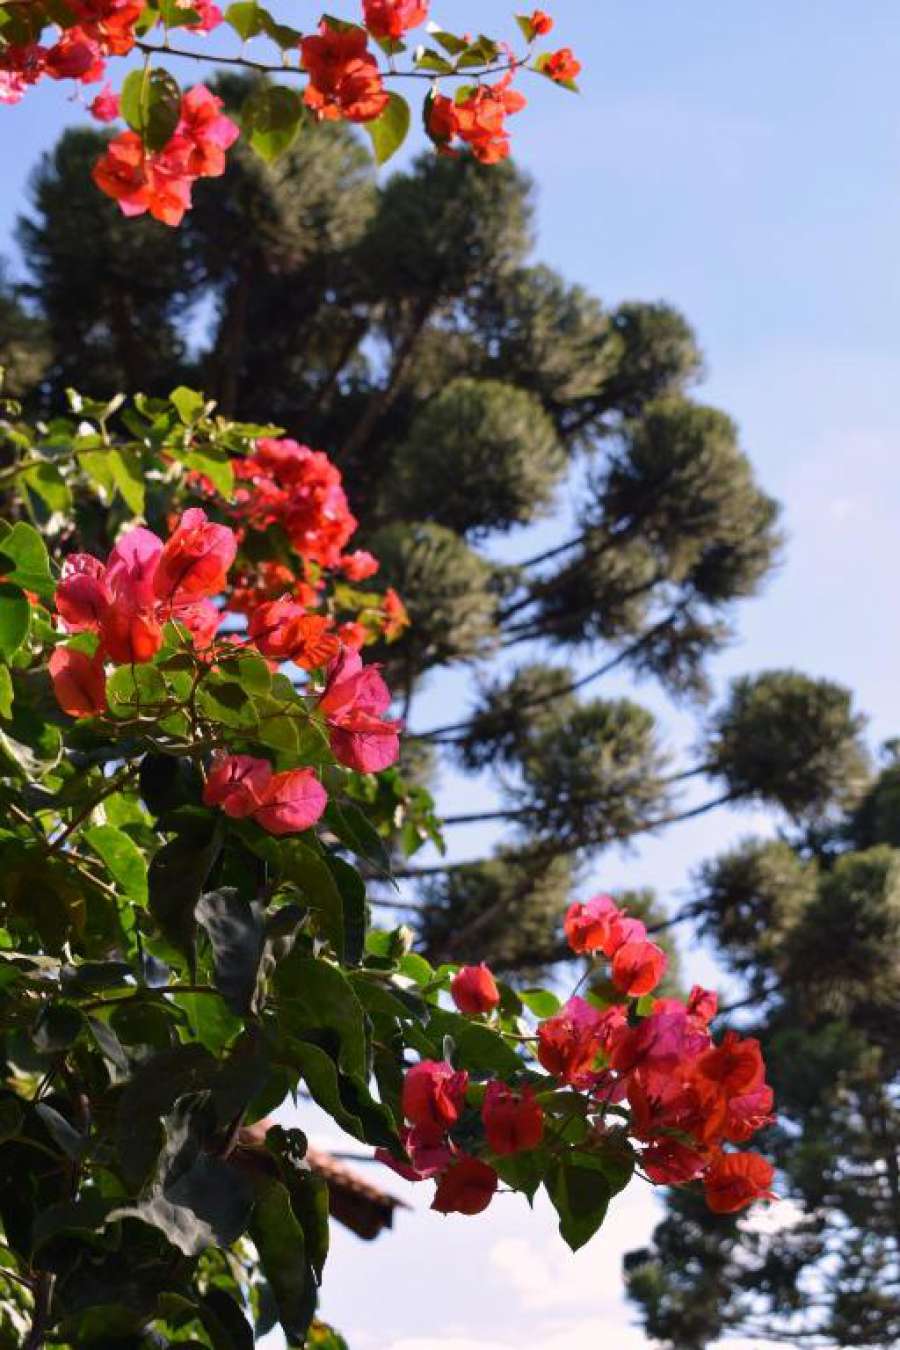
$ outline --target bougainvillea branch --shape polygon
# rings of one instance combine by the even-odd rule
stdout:
[[[440,837],[428,794],[391,777],[404,734],[370,648],[396,638],[407,620],[400,596],[377,589],[378,559],[351,546],[355,529],[340,474],[326,455],[284,437],[278,428],[231,423],[190,388],[105,405],[73,395],[71,416],[32,428],[11,404],[0,427],[0,801],[0,998],[3,1002],[0,1164],[1,1314],[22,1327],[22,1344],[88,1347],[143,1338],[229,1349],[251,1346],[273,1310],[292,1345],[340,1345],[314,1318],[328,1244],[328,1184],[308,1156],[305,1136],[270,1117],[286,1099],[311,1099],[345,1132],[406,1178],[434,1182],[433,1210],[477,1216],[503,1191],[548,1194],[572,1249],[589,1241],[632,1176],[669,1187],[700,1184],[713,1211],[730,1214],[771,1193],[773,1167],[744,1145],[771,1119],[773,1101],[757,1043],[729,1032],[714,1040],[715,995],[697,987],[685,1000],[657,996],[667,958],[643,923],[604,895],[570,906],[565,923],[566,948],[584,967],[566,1003],[549,990],[514,990],[483,964],[434,966],[412,950],[410,930],[370,928],[366,878],[400,876],[395,853]]]
[[[137,51],[145,54],[144,68],[129,72],[118,93],[107,83],[90,104],[91,113],[104,124],[121,117],[129,128],[114,137],[93,171],[94,181],[129,217],[148,213],[169,226],[177,226],[191,205],[195,182],[224,172],[226,152],[241,133],[262,158],[270,163],[288,150],[307,122],[345,120],[366,127],[378,163],[388,160],[405,140],[412,120],[408,102],[386,85],[398,81],[427,81],[422,125],[439,153],[454,156],[464,151],[487,165],[509,156],[510,143],[505,119],[525,108],[526,98],[511,86],[515,75],[528,70],[572,90],[581,67],[569,49],[540,53],[535,46],[554,27],[543,10],[515,17],[527,49],[518,56],[506,40],[446,32],[428,21],[428,0],[363,0],[360,24],[326,14],[308,34],[289,27],[258,2],[231,4],[224,13],[209,0],[53,0],[36,0],[34,4],[0,3],[0,102],[17,103],[32,85],[45,78],[90,86],[103,80],[109,62]],[[302,75],[306,82],[301,91],[282,83],[263,83],[248,96],[241,113],[241,127],[222,114],[222,103],[201,84],[184,93],[164,63],[175,59],[199,60],[270,76]],[[169,43],[170,31],[183,28],[201,40],[225,25],[241,40],[241,52],[231,56],[200,46],[196,51]],[[246,56],[243,44],[260,38],[282,53],[278,62]],[[451,98],[440,91],[444,80],[457,85]],[[162,28],[163,41],[147,41],[147,32]],[[420,30],[424,41],[410,47],[410,35]]]

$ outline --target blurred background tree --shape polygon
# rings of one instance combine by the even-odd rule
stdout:
[[[497,957],[509,971],[561,958],[558,918],[597,851],[736,798],[766,801],[811,824],[863,784],[860,723],[843,691],[794,673],[768,674],[737,684],[722,710],[707,718],[708,663],[730,640],[736,603],[757,593],[780,555],[779,507],[758,484],[731,418],[689,396],[702,371],[702,356],[687,320],[664,303],[627,303],[610,310],[584,289],[533,260],[533,195],[529,179],[510,163],[490,167],[426,155],[378,186],[368,152],[344,125],[304,133],[272,168],[236,145],[226,177],[209,182],[180,231],[144,219],[127,221],[93,188],[85,168],[107,138],[96,130],[68,131],[35,171],[30,214],[18,226],[27,283],[0,287],[0,350],[16,390],[30,382],[43,411],[58,407],[70,384],[101,397],[124,387],[162,394],[181,382],[202,386],[230,413],[250,421],[274,418],[296,439],[327,449],[341,467],[361,530],[358,541],[382,560],[380,579],[408,598],[412,623],[402,640],[377,652],[411,729],[402,770],[411,783],[434,783],[441,764],[492,779],[501,798],[498,811],[449,818],[449,826],[492,817],[509,829],[492,858],[453,865],[411,865],[403,895],[432,957]],[[651,710],[630,698],[602,697],[602,676],[648,681],[698,714],[698,748],[692,764],[675,766]],[[474,672],[472,699],[439,728],[417,726],[416,699],[436,673],[456,666]],[[547,548],[527,557],[528,527],[546,518],[561,521],[568,501],[572,525]],[[234,102],[245,82],[228,76],[217,88]],[[667,919],[650,896],[641,905],[654,925]]]
[[[813,1346],[896,1346],[900,1337],[900,841],[900,746],[886,746],[884,767],[855,806],[815,836],[794,830],[778,840],[751,839],[698,869],[695,900],[703,934],[714,942],[718,958],[746,987],[746,1030],[760,1038],[778,1104],[779,1122],[762,1136],[760,1147],[779,1164],[782,1203],[775,1228],[751,1219],[713,1217],[691,1198],[668,1192],[668,1212],[647,1248],[626,1257],[626,1283],[652,1337],[673,1350],[701,1350],[728,1333]]]

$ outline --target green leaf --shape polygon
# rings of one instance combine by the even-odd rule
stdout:
[[[169,397],[184,425],[190,427],[201,419],[206,405],[204,397],[199,393],[185,386],[179,386],[170,393]]]
[[[141,1186],[155,1166],[165,1141],[161,1118],[170,1112],[177,1100],[186,1094],[200,1092],[211,1087],[219,1068],[218,1062],[205,1047],[194,1044],[184,1044],[152,1056],[141,1065],[119,1099],[116,1126],[117,1149],[125,1177],[130,1185]]]
[[[310,1042],[286,1038],[279,1047],[279,1056],[302,1076],[315,1102],[334,1119],[338,1126],[363,1142],[394,1149],[400,1146],[393,1116],[387,1108],[372,1097],[364,1082],[340,1074],[333,1060],[324,1049]]]
[[[333,1051],[338,1066],[346,1074],[364,1079],[367,1074],[367,1055],[365,1014],[346,976],[336,967],[323,960],[304,957],[296,949],[276,967],[274,980],[277,993],[279,1026],[290,1037],[299,1038],[310,1035]]]
[[[323,816],[324,822],[339,840],[358,856],[370,863],[385,875],[390,873],[390,857],[384,842],[367,817],[354,803],[345,800],[339,805],[332,797]]]
[[[265,11],[253,0],[239,0],[239,2],[229,5],[224,14],[224,19],[236,32],[242,41],[246,41],[262,32],[266,31],[266,26],[264,18]]]
[[[117,884],[125,894],[145,907],[148,899],[147,865],[143,854],[129,835],[111,825],[99,825],[86,830],[84,836],[89,845],[103,861]]]
[[[144,480],[142,468],[139,458],[133,451],[123,446],[108,450],[106,456],[107,464],[112,481],[130,510],[136,515],[143,515],[145,501]]]
[[[240,1017],[255,1013],[257,982],[264,941],[264,933],[261,912],[258,906],[247,901],[232,886],[203,894],[195,907],[195,917],[208,936],[212,949],[216,986],[232,1011]]]
[[[205,447],[201,449],[195,449],[183,456],[182,461],[188,469],[204,475],[208,478],[220,495],[226,499],[231,499],[234,486],[234,476],[231,458],[226,451],[211,447]]]
[[[344,961],[349,965],[358,965],[363,959],[367,921],[366,885],[356,869],[339,857],[329,856],[328,863],[337,884],[343,901]]]
[[[0,665],[0,718],[9,719],[12,714],[14,693],[12,679],[9,668],[5,665]]]
[[[318,851],[298,839],[283,842],[279,851],[284,879],[292,881],[299,887],[305,901],[316,913],[319,930],[329,941],[339,959],[343,959],[345,951],[344,900],[331,869]]]
[[[315,1283],[307,1260],[303,1228],[293,1211],[288,1191],[282,1183],[272,1180],[258,1196],[249,1230],[250,1236],[259,1254],[261,1268],[272,1289],[278,1309],[278,1316],[289,1338],[304,1344],[307,1330],[314,1314],[316,1303]]]
[[[239,729],[255,728],[257,721],[257,711],[249,695],[239,683],[223,679],[217,675],[213,675],[202,685],[198,697],[198,705],[206,716],[228,727]]]
[[[266,661],[261,657],[251,652],[243,652],[233,657],[229,656],[219,660],[219,668],[226,677],[237,682],[248,694],[268,694],[271,688],[272,677]]]
[[[7,586],[4,582],[0,582],[0,656],[12,656],[13,651],[17,653],[28,635],[28,627],[31,623],[31,606],[26,595],[16,586]]]
[[[183,7],[183,0],[155,0],[160,16],[165,27],[169,29],[196,24],[200,22],[202,17],[198,11],[191,7]]]
[[[255,1342],[252,1329],[236,1301],[224,1290],[211,1285],[198,1306],[198,1313],[209,1336],[214,1350],[254,1350]]]
[[[120,95],[120,113],[131,129],[139,134],[147,150],[160,151],[174,135],[181,113],[181,92],[177,82],[166,70],[146,67],[132,72],[124,80]]]
[[[10,530],[0,536],[0,573],[5,581],[37,593],[43,598],[50,598],[55,590],[50,571],[49,556],[40,534],[31,526],[23,522],[17,522]]]
[[[148,873],[149,908],[165,938],[187,956],[190,967],[194,967],[195,907],[205,887],[211,871],[220,853],[225,833],[224,825],[220,817],[199,822],[197,829],[179,834],[156,853],[151,861]]]
[[[255,152],[267,163],[273,163],[291,147],[298,135],[306,115],[301,96],[296,91],[277,84],[260,88],[250,95],[243,105],[242,119],[246,136]]]
[[[70,1159],[77,1161],[82,1157],[89,1141],[72,1126],[68,1120],[47,1103],[39,1102],[33,1109],[53,1141]]]
[[[492,1157],[492,1164],[503,1181],[512,1188],[525,1194],[531,1204],[545,1174],[549,1159],[545,1149],[540,1148],[502,1157]]]
[[[263,27],[266,34],[277,45],[284,50],[297,48],[303,35],[298,29],[277,22],[267,10],[262,10],[261,15]]]
[[[18,1097],[11,1093],[5,1091],[0,1098],[0,1143],[4,1143],[15,1137],[21,1132],[25,1117],[24,1108]]]
[[[52,512],[65,512],[71,509],[72,499],[68,485],[57,467],[49,463],[42,463],[27,471],[22,477],[27,486],[36,493]]]
[[[424,48],[416,54],[415,66],[420,69],[428,70],[443,74],[452,74],[454,70],[453,64],[432,49]]]
[[[296,1129],[286,1130],[277,1124],[267,1131],[265,1142],[267,1150],[277,1159],[282,1179],[289,1192],[292,1208],[303,1228],[307,1255],[316,1277],[320,1284],[329,1248],[329,1196],[327,1183],[322,1175],[313,1171],[306,1160],[307,1140],[301,1131]]]
[[[438,1053],[445,1038],[450,1037],[455,1044],[454,1061],[457,1067],[466,1069],[477,1074],[487,1074],[507,1077],[521,1071],[523,1063],[518,1054],[493,1031],[458,1014],[435,1008],[431,1012],[427,1029],[429,1037]]]
[[[411,118],[409,106],[404,98],[392,91],[389,96],[389,101],[383,112],[377,119],[365,123],[364,126],[372,141],[376,163],[381,165],[387,162],[399,149],[405,140],[409,130]]]
[[[162,1231],[170,1242],[187,1256],[196,1256],[212,1245],[229,1246],[245,1231],[254,1202],[254,1189],[251,1178],[208,1150],[211,1123],[208,1103],[202,1098],[187,1096],[177,1103],[164,1122],[164,1144],[148,1191],[137,1204],[123,1206],[110,1213],[110,1219],[138,1218]]]
[[[561,1005],[558,997],[550,991],[544,989],[535,988],[517,991],[520,1000],[537,1018],[544,1019],[554,1016],[559,1010]]]
[[[452,55],[458,55],[467,49],[469,44],[466,40],[451,33],[429,25],[428,29],[429,35],[433,39],[448,52]]]
[[[531,17],[519,14],[515,16],[517,24],[522,32],[527,42],[530,43],[534,41],[536,34]]]
[[[573,1152],[551,1160],[545,1179],[545,1186],[559,1218],[560,1233],[572,1250],[576,1251],[592,1238],[604,1221],[611,1198],[627,1184],[633,1170],[633,1159],[627,1164],[596,1154]]]
[[[168,692],[162,675],[158,669],[148,664],[120,666],[106,680],[106,694],[110,714],[115,718],[128,719],[141,715],[155,717],[168,699]]]

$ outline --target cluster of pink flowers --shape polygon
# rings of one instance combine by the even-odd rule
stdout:
[[[436,93],[427,106],[426,126],[429,134],[443,155],[455,156],[457,140],[467,145],[476,159],[485,164],[493,164],[507,158],[510,153],[510,139],[506,127],[506,118],[524,109],[527,101],[523,95],[511,88],[512,75],[508,74],[494,84],[480,83],[461,101]]]
[[[71,633],[95,633],[99,641],[93,658],[74,647],[57,647],[49,664],[57,697],[65,712],[75,716],[89,716],[106,710],[103,664],[138,664],[150,661],[163,645],[163,626],[171,619],[185,626],[200,649],[212,643],[221,619],[212,597],[222,591],[238,545],[231,529],[208,521],[205,512],[196,508],[186,511],[167,544],[147,528],[137,526],[122,536],[105,563],[89,554],[73,554],[66,560],[54,600],[64,631]]]
[[[569,908],[564,927],[576,954],[603,954],[610,960],[613,983],[633,1002],[604,1005],[575,996],[537,1027],[536,1058],[548,1076],[547,1088],[573,1088],[587,1095],[594,1139],[601,1145],[608,1130],[604,1117],[611,1106],[629,1106],[628,1128],[642,1173],[655,1184],[682,1185],[701,1179],[709,1208],[720,1213],[736,1212],[756,1199],[771,1196],[773,1167],[757,1153],[726,1150],[725,1144],[743,1144],[772,1120],[773,1097],[758,1042],[729,1030],[717,1045],[708,1028],[717,1010],[716,994],[695,986],[686,1002],[671,998],[653,999],[648,1011],[641,1002],[657,985],[665,969],[665,955],[647,939],[644,925],[624,914],[609,896],[601,895]],[[378,1156],[410,1180],[438,1179],[433,1207],[443,1212],[478,1213],[489,1204],[499,1181],[490,1159],[538,1147],[544,1136],[544,1113],[532,1081],[517,1089],[494,1081],[473,1093],[468,1074],[446,1063],[425,1060],[407,1070],[403,1094],[404,1142],[410,1162],[400,1165],[383,1151]],[[502,1000],[492,973],[484,965],[460,969],[450,985],[457,1009],[469,1016],[492,1015]],[[453,1135],[467,1105],[479,1100],[487,1160],[459,1147]],[[471,1141],[471,1116],[463,1135]]]
[[[327,804],[327,794],[311,768],[274,773],[268,761],[246,755],[219,756],[214,763],[205,785],[203,800],[206,805],[219,807],[232,819],[251,818],[270,834],[281,835],[303,831],[311,827],[322,815]]]
[[[65,634],[94,634],[96,644],[90,654],[78,645],[58,645],[48,664],[57,700],[67,714],[78,717],[102,715],[106,710],[106,668],[110,665],[139,665],[152,661],[163,645],[165,624],[174,621],[187,630],[196,649],[214,664],[217,650],[213,644],[223,615],[212,598],[223,593],[239,542],[233,529],[210,521],[201,508],[187,510],[166,543],[142,525],[125,532],[105,562],[89,554],[73,554],[66,561],[54,596],[58,620]],[[376,666],[365,666],[359,653],[329,632],[329,619],[308,613],[289,599],[264,603],[251,613],[248,639],[230,641],[258,652],[274,664],[293,659],[309,671],[325,667],[326,679],[315,698],[337,762],[360,773],[375,773],[395,763],[399,755],[400,723],[386,716],[392,697]],[[270,833],[281,834],[309,828],[319,819],[327,803],[326,792],[310,768],[275,774],[268,761],[240,755],[218,757],[206,784],[205,801],[236,818],[250,817]]]
[[[390,702],[390,693],[375,666],[364,667],[358,652],[343,647],[328,667],[326,683],[316,705],[324,717],[332,751],[338,763],[361,773],[376,773],[396,762],[399,755],[400,722],[384,717]],[[310,768],[274,774],[268,761],[245,755],[219,755],[205,785],[204,800],[207,805],[220,807],[230,818],[251,818],[273,835],[306,830],[320,818],[327,804],[327,793]]]
[[[221,112],[222,101],[199,84],[183,96],[181,115],[174,134],[162,149],[152,152],[147,150],[140,136],[134,131],[123,132],[111,141],[106,152],[95,164],[92,173],[97,186],[116,201],[125,216],[148,214],[168,225],[178,225],[191,204],[191,189],[196,179],[220,176],[224,172],[227,150],[239,136],[238,126]]]

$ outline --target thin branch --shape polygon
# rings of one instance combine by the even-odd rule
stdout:
[[[199,62],[236,67],[268,74],[288,74],[304,76],[308,73],[300,67],[284,63],[261,62],[245,57],[226,56],[204,51],[195,51],[139,40],[134,43],[135,48],[149,55],[193,60]],[[514,59],[505,63],[490,65],[475,69],[456,70],[437,73],[433,71],[406,71],[388,70],[380,72],[387,78],[427,80],[434,83],[435,79],[458,78],[470,80],[499,75],[505,72],[528,68],[525,60]]]
[[[577,692],[591,683],[613,671],[624,662],[630,659],[674,621],[683,606],[679,605],[672,609],[665,619],[661,620],[640,637],[593,671],[574,680],[562,689],[535,695],[517,705],[517,711],[527,710],[544,705],[568,694]],[[467,730],[478,719],[474,717],[468,720],[431,729],[422,733],[409,733],[406,738],[417,740],[438,740],[455,732]]]
[[[671,813],[646,821],[640,822],[630,829],[603,843],[617,843],[650,831],[698,817],[716,808],[740,800],[742,794],[729,792],[681,812]],[[519,855],[520,860],[540,862],[590,849],[599,845],[590,841],[581,840],[563,845],[551,845],[526,851]],[[456,872],[478,865],[483,859],[470,859],[462,861],[395,871],[392,875],[394,880],[407,880]]]

